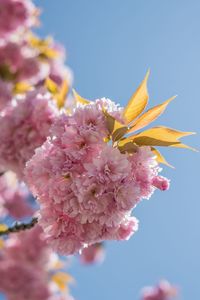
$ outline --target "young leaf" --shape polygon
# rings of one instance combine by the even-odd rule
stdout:
[[[176,96],[174,96],[163,103],[150,109],[139,117],[130,128],[128,132],[129,133],[136,131],[148,125],[159,117],[165,110],[168,105]]]
[[[173,166],[169,164],[163,156],[156,148],[152,147],[151,146],[151,151],[156,155],[156,159],[158,163],[161,163],[167,165],[169,167],[174,168]]]
[[[138,146],[133,142],[129,142],[120,147],[118,144],[118,148],[121,153],[133,153],[137,152]]]
[[[49,92],[54,95],[58,93],[59,90],[57,85],[54,81],[49,78],[47,78],[45,82],[45,85]]]
[[[146,130],[134,136],[137,137],[144,137],[142,136],[158,139],[162,141],[171,142],[177,142],[179,138],[190,135],[195,134],[194,132],[184,132],[162,126],[158,126]],[[128,137],[131,138],[131,137],[132,136]]]
[[[0,251],[4,246],[4,240],[2,239],[0,239]]]
[[[66,80],[63,81],[63,82],[60,90],[56,96],[57,104],[58,108],[62,108],[63,107],[65,103],[66,97],[69,91],[69,86]]]
[[[25,82],[19,82],[17,83],[16,83],[13,89],[13,93],[16,94],[23,94],[30,90],[31,90],[32,86]]]
[[[121,138],[127,133],[128,129],[126,126],[124,126],[119,128],[118,128],[114,131],[112,135],[112,139],[114,142],[120,139]],[[115,124],[116,126],[116,123]]]
[[[177,144],[182,144],[179,142],[171,141],[167,141],[154,138],[146,136],[140,136],[142,137],[138,136],[140,137],[135,136],[133,139],[133,142],[140,146],[160,146],[167,147]]]
[[[179,143],[177,144],[172,145],[172,147],[181,148],[187,149],[191,150],[195,152],[199,152],[200,151],[187,145],[182,143]]]
[[[41,39],[36,36],[32,34],[29,34],[29,39],[28,37],[29,44],[39,52],[39,57],[42,58],[48,58],[53,59],[58,57],[59,56],[59,52],[51,46],[52,42],[52,39],[48,37],[49,38],[43,39]]]
[[[55,274],[51,278],[53,282],[57,284],[57,285],[61,291],[67,291],[68,289],[67,284],[73,282],[73,278],[68,274],[63,272],[59,272]]]
[[[6,231],[8,228],[9,227],[5,224],[0,224],[0,231]]]
[[[127,124],[131,122],[143,112],[148,102],[148,97],[147,82],[149,75],[150,72],[148,71],[144,79],[134,94],[133,94],[124,110],[123,115],[124,119],[125,119]]]
[[[76,101],[84,105],[90,104],[92,102],[80,96],[75,90],[76,89],[71,90],[73,91],[73,94]]]
[[[103,112],[106,118],[107,126],[108,130],[111,136],[113,133],[113,132],[117,131],[117,130],[122,128],[125,127],[125,126],[118,121],[111,115],[107,112],[107,110],[103,108]],[[124,133],[120,138],[125,134],[126,133]],[[126,126],[127,130],[129,129]]]
[[[169,128],[160,126],[161,127],[154,127],[139,133],[136,135],[130,136],[120,141],[119,144],[121,146],[128,142],[134,141],[135,143],[139,145],[160,146],[169,146],[175,144],[180,144],[179,140],[178,139],[185,136],[190,135],[195,133],[191,132],[184,132],[178,131],[174,129]]]

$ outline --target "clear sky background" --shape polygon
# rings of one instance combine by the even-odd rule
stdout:
[[[200,0],[169,0],[165,1],[155,0],[58,0],[39,0],[35,3],[43,9],[42,20],[42,26],[38,31],[41,35],[51,34],[67,48],[68,56],[68,63],[73,70],[75,79],[74,86],[82,96],[92,99],[104,96],[108,97],[121,104],[125,104],[146,73],[147,69],[151,68],[151,75],[149,81],[150,106],[155,105],[178,93],[178,98],[170,105],[166,113],[155,124],[168,126],[183,130],[200,132],[199,110],[200,104]],[[78,261],[74,260],[71,271],[77,282],[73,290],[73,294],[76,300],[139,300],[139,293],[142,286],[155,284],[160,278],[165,278],[181,287],[181,300],[200,300],[200,205],[199,192],[200,182],[199,178],[200,154],[191,152],[186,150],[164,149],[167,159],[176,167],[175,171],[164,166],[162,175],[171,178],[171,189],[166,192],[157,191],[149,201],[144,201],[135,209],[135,215],[140,221],[139,231],[127,242],[110,242],[106,244],[107,254],[106,261],[102,266],[84,267],[79,265]],[[185,140],[192,145],[200,149],[200,134]]]

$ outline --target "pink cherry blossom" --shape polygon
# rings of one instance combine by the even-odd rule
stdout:
[[[30,205],[28,204],[27,200],[29,196],[29,195],[28,191],[24,188],[23,187],[19,187],[17,188],[12,190],[10,187],[9,192],[4,199],[4,201],[3,206],[6,211],[6,213],[13,217],[13,218],[18,219],[26,217],[29,217],[33,215],[34,211]]]
[[[6,107],[7,105],[11,103],[12,97],[12,84],[10,83],[4,82],[4,81],[0,79],[0,111]]]
[[[153,178],[152,184],[159,189],[164,191],[168,189],[169,187],[169,180],[164,177],[160,176],[157,176]]]
[[[16,261],[20,261],[24,264],[31,265],[39,270],[44,271],[48,266],[52,253],[50,249],[47,245],[45,240],[44,235],[40,226],[36,225],[35,227],[29,230],[22,232],[14,234],[6,242],[6,248],[5,257],[10,260]]]
[[[8,300],[17,300],[15,299],[26,300],[28,299],[33,300],[38,300],[42,299],[47,300],[50,295],[49,289],[47,283],[44,278],[42,278],[41,274],[38,270],[34,270],[34,268],[20,262],[10,260],[1,261],[0,268],[0,274],[1,278],[0,285],[0,291],[6,295]]]
[[[45,141],[49,133],[49,129],[53,121],[57,114],[57,111],[49,94],[44,94],[41,90],[37,90],[30,92],[21,99],[19,99],[11,106],[4,110],[3,114],[0,118],[0,124],[1,128],[0,135],[0,165],[6,170],[11,170],[17,173],[19,177],[23,177],[23,171],[26,162],[31,158],[34,153],[34,150]]]
[[[4,242],[3,248],[0,249],[0,275],[1,279],[0,284],[0,291],[6,295],[7,299],[16,300],[23,300],[27,299],[34,300],[43,300],[64,299],[72,300],[67,293],[66,298],[62,298],[62,296],[57,285],[52,280],[52,275],[56,273],[56,269],[59,262],[58,257],[48,246],[45,240],[43,231],[39,225],[35,225],[35,227],[27,231],[13,234],[6,240]]]
[[[169,300],[177,296],[177,289],[176,287],[171,285],[170,283],[165,280],[162,280],[157,286],[153,287],[145,287],[142,291],[142,295],[141,299],[144,300]]]
[[[33,215],[34,211],[33,209],[28,202],[28,198],[30,194],[25,186],[16,182],[14,184],[14,177],[12,180],[12,174],[5,174],[0,177],[0,217],[4,217],[8,215],[14,218],[18,219],[26,217],[29,217]]]
[[[98,263],[102,263],[104,259],[105,255],[105,251],[104,247],[102,243],[97,243],[83,249],[80,255],[80,261],[84,264],[88,265],[89,264]]]
[[[0,38],[5,38],[17,30],[24,28],[29,27],[33,25],[35,21],[34,12],[35,14],[35,9],[34,5],[31,1],[27,0],[1,0],[0,3]]]
[[[74,298],[72,296],[67,294],[68,295],[64,294],[66,295],[55,295],[51,296],[48,300],[74,300]]]
[[[104,140],[108,135],[106,119],[102,109],[107,107],[110,114],[116,114],[120,118],[121,110],[113,103],[105,98],[99,99],[86,106],[77,107],[71,116],[62,115],[57,118],[51,128],[51,136],[40,148],[36,149],[35,154],[27,164],[25,175],[26,180],[32,192],[38,199],[40,206],[40,217],[39,222],[45,232],[47,240],[56,251],[63,254],[73,254],[86,246],[106,240],[127,240],[138,228],[138,220],[130,215],[132,210],[141,199],[150,197],[155,189],[154,183],[158,175],[159,169],[156,160],[149,147],[138,147],[136,152],[131,155],[123,154]]]
[[[48,266],[51,256],[51,250],[47,246],[42,236],[43,234],[40,227],[37,225],[29,231],[14,234],[6,240],[3,249],[0,250],[0,275],[1,279],[0,286],[0,291],[4,293],[8,299],[14,300],[18,299],[22,300],[29,299],[33,300],[48,299],[50,295],[50,290],[48,280]]]
[[[31,48],[27,41],[23,39],[19,39],[18,41],[12,42],[14,41],[9,41],[0,46],[0,76],[4,80],[15,83],[20,81],[24,81],[30,84],[37,84],[41,81],[45,79],[49,74],[50,67],[48,63],[43,61],[38,58],[38,53],[35,49]]]

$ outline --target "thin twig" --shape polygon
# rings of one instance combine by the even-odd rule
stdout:
[[[14,233],[30,229],[35,226],[38,222],[38,218],[32,218],[32,220],[28,223],[21,223],[17,222],[12,226],[7,228],[6,230],[0,231],[0,236],[5,235],[12,233]]]

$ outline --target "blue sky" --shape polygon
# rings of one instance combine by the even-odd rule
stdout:
[[[124,105],[142,79],[147,69],[151,68],[151,75],[149,81],[150,105],[155,105],[175,94],[179,97],[170,105],[166,113],[154,124],[165,125],[179,129],[199,132],[200,127],[199,120],[200,101],[199,97],[200,75],[200,20],[199,16],[200,6],[200,1],[172,0],[167,1],[151,0],[127,0],[123,1],[117,0],[74,0],[44,1],[40,0],[36,2],[43,9],[42,24],[39,33],[45,35],[51,32],[55,38],[66,46],[68,53],[68,63],[74,71],[74,86],[80,94],[91,99],[104,96],[108,97]],[[200,229],[199,177],[200,155],[186,150],[165,149],[166,158],[176,167],[175,171],[164,166],[163,174],[171,179],[171,189],[167,192],[157,191],[149,201],[144,201],[135,209],[135,214],[140,221],[140,229],[129,242],[110,242],[106,244],[107,252],[107,259],[102,266],[84,268],[75,261],[71,271],[78,282],[72,292],[77,300],[122,300],[139,300],[139,292],[141,287],[148,284],[153,284],[161,278],[166,278],[181,287],[181,299],[200,300]],[[199,135],[186,139],[191,145],[199,147]]]
[[[200,6],[200,0],[170,0],[166,1],[154,0],[149,1],[141,0],[103,0],[99,1],[91,0],[68,0],[50,1],[39,0],[35,3],[43,9],[42,20],[42,26],[38,31],[41,35],[51,34],[67,48],[68,56],[68,63],[74,71],[74,86],[80,94],[91,99],[104,96],[108,97],[121,104],[125,104],[146,73],[147,69],[152,69],[149,81],[150,106],[155,105],[178,93],[178,98],[172,103],[165,114],[154,124],[167,126],[188,131],[200,131],[199,117],[200,103],[199,87],[200,83],[200,20],[199,16]],[[166,192],[157,191],[149,201],[144,201],[135,209],[135,215],[140,221],[139,231],[127,242],[110,242],[106,244],[107,256],[105,263],[101,266],[83,267],[75,260],[71,271],[77,282],[72,292],[77,300],[139,300],[139,290],[145,285],[155,284],[162,277],[180,286],[182,300],[200,300],[200,225],[199,180],[200,154],[184,150],[178,150],[164,149],[163,152],[176,169],[163,168],[163,174],[171,179],[171,189]],[[188,143],[199,148],[199,135],[186,139]]]

